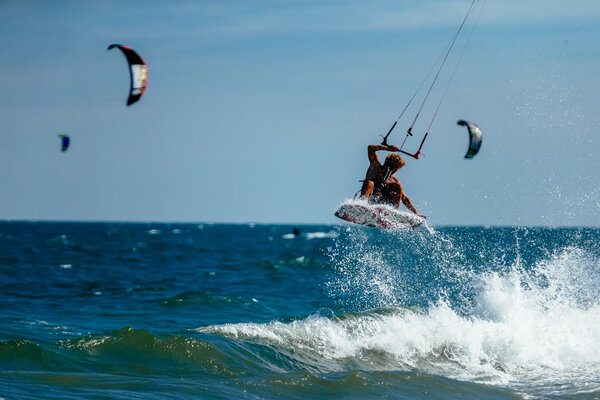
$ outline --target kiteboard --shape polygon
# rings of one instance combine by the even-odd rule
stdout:
[[[402,211],[387,205],[371,204],[362,200],[347,200],[339,206],[335,213],[337,217],[352,223],[385,229],[394,230],[403,230],[414,229],[420,226],[426,219],[409,212]]]

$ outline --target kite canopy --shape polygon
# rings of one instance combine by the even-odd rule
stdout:
[[[70,139],[69,136],[63,133],[58,134],[58,135],[60,139],[61,137],[61,151],[64,152],[68,149],[70,143]]]
[[[148,69],[146,64],[142,58],[134,51],[130,47],[117,44],[112,44],[107,48],[110,50],[115,47],[120,49],[125,56],[129,65],[130,75],[130,90],[127,102],[128,106],[134,103],[140,99],[145,91],[147,86],[148,74]]]
[[[467,152],[465,158],[469,159],[474,157],[476,155],[480,148],[482,140],[482,133],[480,128],[475,124],[469,121],[460,120],[456,123],[462,126],[466,126],[468,130],[469,136],[469,147]]]

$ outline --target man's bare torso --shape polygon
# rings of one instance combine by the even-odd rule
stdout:
[[[376,163],[371,163],[366,173],[365,180],[373,180],[374,182],[383,183],[391,183],[395,182],[399,183],[399,181],[393,174],[384,182],[383,181],[387,172],[386,168],[385,168],[378,162]]]

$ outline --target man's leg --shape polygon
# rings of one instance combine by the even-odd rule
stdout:
[[[364,180],[363,183],[361,190],[361,199],[367,200],[373,193],[374,189],[375,186],[373,181],[369,180]]]

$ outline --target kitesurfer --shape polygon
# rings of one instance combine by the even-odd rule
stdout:
[[[405,165],[405,162],[397,153],[400,149],[396,146],[378,145],[368,145],[368,156],[370,164],[365,177],[361,190],[361,198],[367,200],[371,203],[382,204],[387,204],[397,208],[401,202],[411,211],[415,214],[422,217],[413,205],[411,201],[403,191],[401,183],[393,174]],[[376,152],[382,150],[393,152],[387,156],[383,165],[380,162]]]

